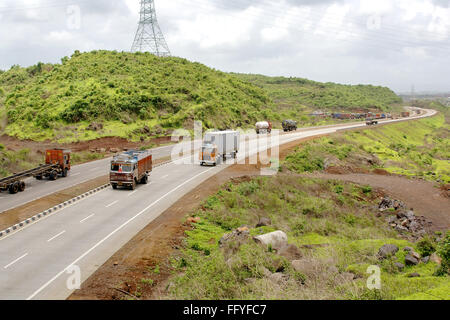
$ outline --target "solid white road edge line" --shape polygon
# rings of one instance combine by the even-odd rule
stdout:
[[[158,203],[169,195],[173,193],[198,177],[209,172],[210,171],[217,168],[213,167],[213,168],[206,170],[187,180],[186,181],[170,191],[160,198],[141,211],[140,212],[113,231],[87,251],[61,271],[41,287],[32,294],[25,300],[30,300],[37,296],[38,294],[59,277],[70,267],[76,264],[103,243],[131,222],[140,216],[144,213],[149,209]]]
[[[4,269],[7,269],[8,268],[19,261],[24,258],[29,254],[27,253],[22,256],[18,258],[9,264],[4,267]]]

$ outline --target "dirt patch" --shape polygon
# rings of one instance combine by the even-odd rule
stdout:
[[[421,215],[433,222],[431,230],[446,230],[450,229],[450,199],[441,193],[445,191],[435,183],[417,179],[411,179],[403,177],[390,175],[362,174],[355,174],[353,173],[347,174],[316,173],[304,175],[309,177],[325,179],[329,179],[345,181],[363,185],[367,185],[384,190],[388,194],[408,204],[419,215]]]
[[[44,150],[54,148],[65,148],[70,149],[74,152],[88,151],[89,150],[104,149],[108,150],[117,148],[122,149],[134,149],[142,147],[143,144],[155,144],[156,146],[164,144],[171,143],[171,137],[166,137],[152,138],[144,142],[131,142],[125,139],[116,137],[110,137],[87,141],[65,144],[60,144],[48,141],[40,142],[29,140],[20,140],[7,135],[0,135],[0,143],[5,145],[9,150],[18,151],[24,149],[29,149],[37,153],[43,153]]]

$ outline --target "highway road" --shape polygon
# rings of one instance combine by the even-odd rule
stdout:
[[[49,180],[38,181],[33,178],[25,179],[26,187],[25,192],[13,195],[6,192],[0,193],[0,213],[20,206],[33,201],[54,193],[108,174],[110,158],[109,158],[71,167],[73,168],[67,178],[59,178],[55,181],[47,181]],[[171,155],[173,145],[149,150],[152,152],[154,160],[163,159]],[[307,132],[312,130],[328,128],[347,128],[352,125],[364,125],[363,121],[343,124],[318,127],[301,128],[296,132]]]
[[[135,191],[106,189],[59,211],[54,214],[5,237],[0,239],[0,299],[66,299],[75,289],[66,284],[74,277],[66,271],[80,270],[81,280],[85,280],[99,267],[142,229],[188,192],[210,177],[225,169],[226,165],[214,167],[202,167],[194,164],[184,165],[170,163],[156,168],[151,175],[150,184],[139,186]],[[301,131],[280,136],[280,145],[300,139],[318,135],[333,133],[338,130],[365,127],[365,124],[348,124],[337,127],[319,128]],[[109,166],[107,159],[74,168],[73,175],[84,171],[91,173],[82,179],[91,179],[106,173]],[[426,114],[420,117],[432,116],[437,112],[426,109]],[[23,201],[26,192],[17,196]],[[251,149],[251,154],[261,150]],[[401,120],[391,120],[386,123],[396,122]],[[70,180],[74,184],[78,183],[74,180]],[[68,187],[66,181],[64,188]]]

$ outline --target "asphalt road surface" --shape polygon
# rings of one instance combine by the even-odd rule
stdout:
[[[139,185],[135,191],[106,189],[59,211],[54,214],[5,237],[0,240],[0,299],[65,299],[74,291],[78,272],[82,281],[86,280],[90,275],[136,234],[184,195],[204,181],[224,169],[227,165],[220,165],[216,167],[202,167],[197,164],[180,164],[170,163],[153,169],[149,185]],[[74,168],[71,178],[62,182],[64,188],[68,188],[68,181],[73,185],[108,173],[108,159],[106,159]],[[336,132],[340,129],[350,129],[366,126],[360,123],[331,127],[305,130],[280,136],[280,145],[308,137]],[[52,187],[49,181],[47,190],[42,195],[58,189],[57,180]],[[23,198],[34,191],[31,189],[18,196],[19,201],[24,202]],[[253,149],[249,150],[247,156],[265,149],[261,145],[259,150]],[[436,111],[426,110],[424,117],[434,115]],[[157,150],[170,153],[170,147]],[[34,193],[34,197],[39,197],[39,193]],[[400,121],[392,120],[387,123]]]

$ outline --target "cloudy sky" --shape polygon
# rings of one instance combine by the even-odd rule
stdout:
[[[413,86],[416,92],[427,91],[450,91],[450,0],[281,0],[277,1],[227,0],[155,0],[159,22],[173,55],[200,62],[219,70],[236,72],[303,77],[319,81],[329,81],[354,84],[365,83],[388,86],[398,92],[410,92]],[[139,0],[0,0],[0,69],[6,70],[15,64],[26,66],[40,62],[59,62],[61,57],[70,55],[76,50],[87,51],[97,49],[130,50],[138,22]]]

